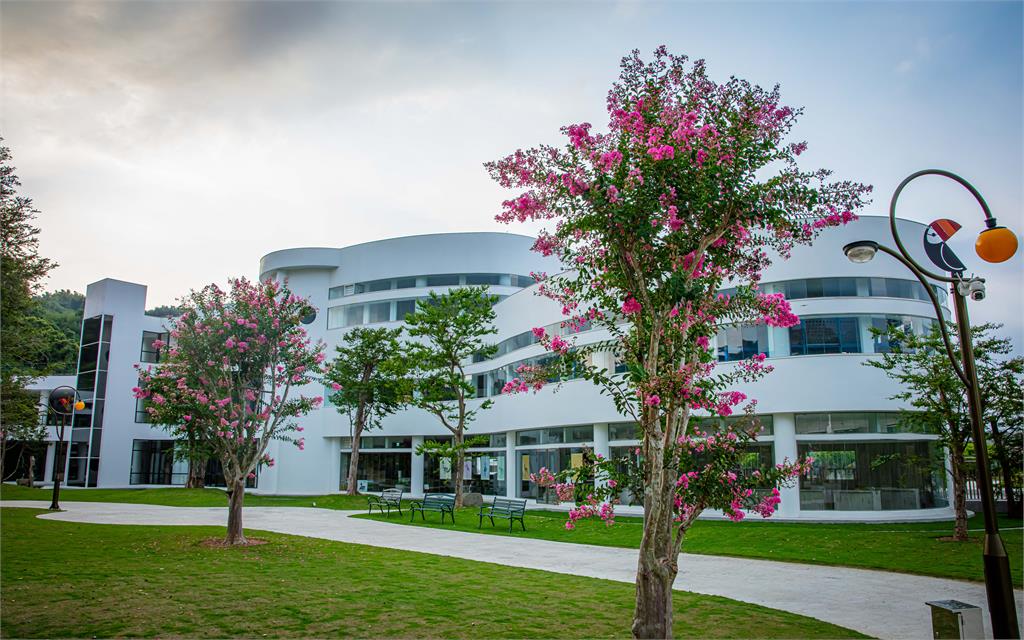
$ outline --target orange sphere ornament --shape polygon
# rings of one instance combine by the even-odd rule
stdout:
[[[1010,259],[1015,254],[1018,247],[1018,240],[1015,233],[1005,227],[997,226],[982,231],[977,238],[975,246],[977,255],[987,262],[994,263],[1000,263]]]
[[[80,411],[85,409],[85,404],[83,401],[79,400],[79,401],[75,402],[74,407],[75,409]]]

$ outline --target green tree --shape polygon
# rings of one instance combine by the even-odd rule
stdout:
[[[1022,465],[1024,461],[1022,434],[1024,430],[1024,357],[1016,356],[1008,359],[978,362],[978,372],[982,398],[985,408],[986,423],[991,433],[992,458],[998,462],[1006,494],[1008,516],[1021,519],[1024,511],[1021,496]],[[1012,348],[1009,339],[1000,344],[999,356],[1009,355]]]
[[[161,305],[146,311],[146,315],[157,317],[172,318],[182,314],[183,309],[181,307],[173,305]]]
[[[56,264],[38,254],[39,228],[34,224],[39,212],[34,207],[31,199],[17,194],[20,181],[14,172],[9,149],[0,145],[0,352],[0,450],[0,478],[3,473],[2,453],[6,453],[7,443],[13,441],[39,442],[45,434],[45,430],[39,423],[38,395],[26,392],[25,387],[35,379],[53,371],[56,365],[52,360],[53,348],[61,343],[60,332],[52,324],[32,315],[37,305],[34,295],[38,293],[44,278]]]
[[[431,291],[430,297],[418,302],[416,311],[405,318],[409,336],[418,340],[408,343],[408,351],[416,380],[413,404],[435,416],[453,434],[455,499],[457,508],[462,505],[466,429],[480,411],[490,408],[492,401],[486,400],[473,408],[468,401],[475,397],[476,389],[467,378],[464,367],[476,355],[487,359],[495,354],[498,346],[487,342],[486,337],[495,333],[493,304],[497,301],[496,296],[488,295],[486,287],[467,287],[452,290],[441,296]]]
[[[76,372],[79,341],[86,297],[82,294],[68,290],[60,290],[35,296],[36,305],[31,315],[48,323],[60,332],[62,339],[51,344],[51,348],[47,358],[51,364],[53,373],[72,374]]]
[[[964,386],[950,363],[938,326],[935,322],[928,333],[921,335],[904,326],[893,326],[884,331],[873,331],[875,335],[888,341],[890,351],[878,359],[869,360],[866,365],[881,370],[901,385],[901,390],[890,398],[909,404],[912,409],[900,411],[899,423],[907,430],[936,433],[949,452],[949,471],[953,481],[954,539],[960,541],[968,540],[967,525],[966,488],[967,473],[966,452],[972,440],[970,413]],[[991,402],[993,390],[1001,387],[992,372],[1000,370],[1000,360],[1012,351],[1012,343],[1007,339],[990,335],[1002,327],[996,324],[984,324],[971,328],[979,379],[983,395],[984,421],[989,424],[991,420],[1002,424],[1004,417],[999,415],[1005,405]],[[954,355],[960,360],[959,344],[954,341]],[[956,326],[947,322],[950,333],[955,336]]]
[[[401,329],[357,327],[348,332],[336,349],[336,357],[329,366],[325,378],[335,391],[329,398],[339,411],[347,414],[351,423],[352,446],[347,477],[347,493],[352,496],[358,493],[357,486],[360,440],[364,431],[378,427],[383,418],[396,412],[407,404],[411,393],[411,385],[408,379],[409,367],[400,341]]]

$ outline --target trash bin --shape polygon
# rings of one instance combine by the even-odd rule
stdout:
[[[984,632],[981,609],[977,606],[955,600],[929,601],[925,604],[931,607],[933,638],[937,640],[980,640],[984,638]]]

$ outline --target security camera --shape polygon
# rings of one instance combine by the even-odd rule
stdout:
[[[984,300],[986,296],[985,286],[983,281],[973,281],[969,288],[970,296],[972,300],[979,301]]]
[[[958,290],[961,295],[968,296],[975,301],[980,301],[985,299],[986,295],[986,290],[984,280],[980,279],[974,279],[969,281],[961,282],[958,285]]]

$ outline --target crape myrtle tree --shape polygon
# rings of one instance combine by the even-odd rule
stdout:
[[[405,321],[407,333],[413,340],[406,343],[415,381],[413,404],[435,416],[453,436],[451,447],[445,448],[442,443],[424,444],[422,452],[453,459],[455,506],[462,507],[466,429],[480,411],[490,408],[494,402],[488,400],[471,404],[476,395],[476,389],[464,371],[475,354],[487,359],[495,354],[497,346],[488,342],[487,337],[497,332],[493,325],[495,314],[492,308],[498,297],[487,294],[487,287],[463,287],[439,295],[432,291],[427,299],[418,301],[416,311],[406,316]]]
[[[357,327],[346,333],[341,344],[336,347],[336,357],[329,365],[325,376],[333,391],[329,398],[338,410],[347,414],[351,424],[352,444],[347,477],[347,493],[352,496],[358,493],[357,486],[360,440],[364,431],[379,426],[381,419],[394,413],[406,405],[411,395],[412,386],[408,378],[409,367],[400,338],[402,329]]]
[[[242,523],[245,483],[263,465],[274,465],[266,450],[272,440],[281,440],[305,448],[296,419],[322,404],[322,397],[302,395],[302,386],[321,381],[324,344],[312,344],[300,322],[311,310],[308,301],[290,292],[286,286],[274,281],[254,283],[244,279],[232,280],[228,292],[212,284],[183,298],[181,315],[171,322],[170,346],[155,341],[154,346],[167,349],[159,367],[140,370],[140,385],[134,389],[135,396],[147,400],[147,410],[155,423],[164,425],[179,438],[191,436],[201,439],[207,451],[221,461],[229,498],[226,545],[246,544]]]
[[[722,492],[688,494],[679,490],[694,481],[685,474],[712,474],[700,486],[709,489],[730,478],[720,468],[694,465],[698,436],[689,426],[693,411],[726,417],[747,398],[731,387],[769,371],[761,356],[716,372],[710,342],[722,324],[759,322],[785,328],[798,322],[782,294],[758,294],[757,286],[773,255],[788,257],[794,245],[810,243],[821,230],[851,221],[870,188],[850,182],[830,182],[828,170],[804,171],[796,164],[807,143],[785,141],[801,111],[781,104],[778,88],[767,90],[733,77],[721,85],[708,78],[704,62],[670,54],[661,46],[648,64],[635,51],[622,60],[620,77],[608,93],[609,132],[595,135],[589,122],[563,127],[568,144],[521,150],[485,166],[501,186],[520,190],[496,218],[502,222],[539,221],[543,226],[533,250],[558,257],[570,270],[541,282],[539,292],[563,305],[565,337],[534,328],[542,343],[613,399],[617,410],[639,422],[644,493],[644,527],[638,565],[633,633],[638,637],[672,637],[672,588],[680,547],[692,514],[703,506],[735,510],[753,506],[749,473],[725,505]],[[606,328],[614,339],[599,345],[577,346],[571,332],[585,326]],[[528,370],[507,385],[509,391],[524,391],[551,374]],[[596,352],[612,349],[625,363],[627,374],[615,377]],[[732,295],[717,294],[723,286],[736,287]],[[783,475],[800,472],[794,460]]]
[[[949,472],[952,479],[953,506],[955,515],[953,538],[958,541],[968,541],[968,518],[966,500],[966,484],[968,476],[966,457],[968,446],[972,441],[970,411],[964,386],[951,366],[938,326],[934,324],[928,333],[921,335],[904,326],[895,326],[874,334],[888,340],[889,351],[880,358],[867,361],[866,365],[880,370],[900,385],[900,391],[891,397],[906,403],[912,408],[899,413],[899,423],[905,430],[936,433],[949,454]],[[1015,394],[1019,399],[1021,389],[1013,384],[1012,369],[1020,363],[1001,360],[1013,351],[1009,340],[991,335],[1001,325],[983,324],[971,328],[979,382],[983,391],[983,422],[988,425],[996,424],[996,430],[1002,436],[999,426],[1006,424],[1011,433],[1015,420],[1012,414]],[[1002,377],[1003,361],[1010,375],[1009,379]],[[953,343],[954,355],[959,356],[959,344]],[[996,455],[1002,460],[1000,448],[997,444]],[[950,331],[956,331],[955,325],[949,324]]]

